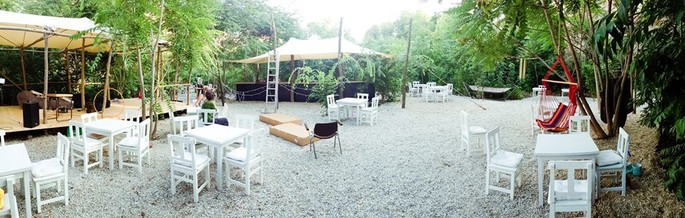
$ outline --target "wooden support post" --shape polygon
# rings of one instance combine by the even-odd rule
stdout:
[[[81,73],[80,78],[81,84],[80,84],[81,104],[81,109],[82,111],[86,111],[85,91],[85,84],[86,80],[85,75],[85,39],[82,39],[81,56]]]
[[[20,59],[22,71],[23,89],[25,91],[27,91],[28,90],[27,85],[26,75],[25,62],[25,58],[24,47],[20,47]]]
[[[409,27],[408,40],[407,49],[406,51],[405,64],[403,68],[403,72],[402,81],[401,86],[402,84],[402,108],[405,108],[406,102],[406,98],[407,86],[406,88],[407,80],[407,74],[408,74],[407,70],[409,62],[409,57],[410,53],[411,43],[412,25],[413,19],[410,19]]]
[[[49,34],[45,33],[43,34],[44,40],[44,72],[43,97],[44,95],[43,102],[44,102],[43,107],[43,124],[47,124],[47,116],[48,100],[47,96],[48,92],[48,74],[49,70],[48,49],[48,35]]]
[[[67,75],[67,79],[68,87],[67,93],[72,94],[72,88],[71,75],[70,66],[69,59],[70,61],[69,53],[68,49],[65,49],[65,70]]]

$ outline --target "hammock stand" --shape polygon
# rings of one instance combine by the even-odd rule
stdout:
[[[568,130],[569,126],[569,117],[574,115],[575,113],[577,103],[576,96],[578,90],[578,86],[575,80],[569,71],[560,54],[543,78],[542,81],[544,87],[541,98],[539,108],[539,113],[537,117],[536,122],[543,132],[564,132]],[[550,96],[551,93],[549,83],[553,83],[569,85],[569,104],[567,105],[561,102],[554,96]],[[564,81],[550,80],[549,78],[554,71],[554,69],[560,64],[569,81],[568,82]],[[551,111],[555,108],[554,113]]]

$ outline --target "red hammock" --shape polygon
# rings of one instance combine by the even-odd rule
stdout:
[[[556,97],[547,95],[546,91],[543,92],[540,102],[540,108],[538,117],[545,117],[550,114],[552,108],[553,108],[558,104],[554,113],[547,119],[542,120],[540,119],[535,119],[538,125],[543,131],[558,132],[562,132],[567,130],[569,126],[569,117],[575,114],[577,102],[575,97],[577,92],[578,87],[576,82],[564,62],[562,57],[558,55],[557,59],[549,69],[542,81],[545,90],[550,90],[549,86],[549,82],[555,82],[569,85],[569,92],[568,94],[569,102],[568,106],[556,100]],[[569,81],[570,82],[565,82],[553,81],[548,79],[554,71],[558,64],[561,66]]]

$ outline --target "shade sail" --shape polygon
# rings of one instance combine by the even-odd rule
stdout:
[[[93,46],[95,39],[99,32],[88,32],[81,37],[72,40],[70,37],[79,32],[93,29],[97,26],[93,21],[87,18],[66,18],[26,14],[4,11],[0,11],[0,45],[24,48],[32,47],[35,48],[42,48],[46,46],[43,41],[44,33],[48,33],[49,37],[47,47],[57,49],[67,49],[72,50],[79,49],[85,46],[85,50],[92,53],[109,50],[109,46],[103,43],[99,46]]]
[[[302,40],[294,38],[290,38],[286,43],[276,49],[279,54],[281,62],[291,60],[291,56],[293,56],[295,60],[329,59],[334,59],[338,58],[338,37],[333,38],[310,40]],[[341,39],[341,53],[346,54],[360,54],[381,55],[386,56],[385,54],[366,48],[362,47],[344,39]],[[270,51],[258,56],[246,59],[229,61],[229,62],[244,63],[266,63],[268,60],[268,54],[274,51]]]

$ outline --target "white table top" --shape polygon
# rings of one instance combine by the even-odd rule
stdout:
[[[0,147],[0,176],[17,174],[23,172],[31,170],[32,164],[25,146],[22,142],[18,144],[8,145]]]
[[[368,101],[367,99],[349,98],[344,98],[336,101],[337,104],[344,105],[362,105]]]
[[[98,133],[106,133],[110,134],[134,127],[138,123],[128,121],[108,118],[105,118],[83,124],[90,131],[94,131]]]
[[[596,145],[589,134],[585,133],[573,133],[569,134],[538,134],[534,154],[537,157],[548,157],[571,156],[582,156],[595,155],[599,153],[598,147]]]
[[[239,128],[214,124],[211,125],[189,130],[184,133],[189,137],[196,138],[197,141],[206,144],[218,146],[228,144],[243,137],[249,133],[250,129]]]

